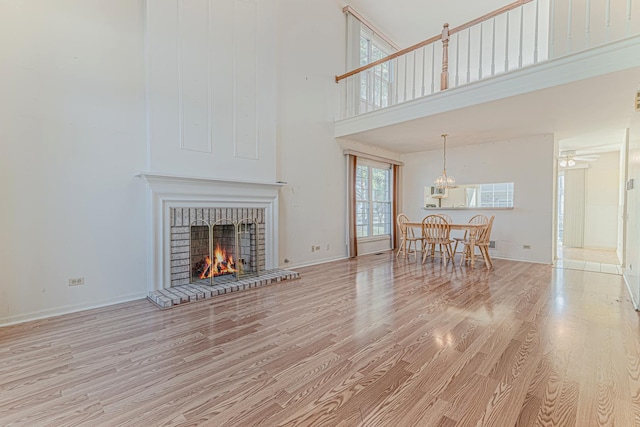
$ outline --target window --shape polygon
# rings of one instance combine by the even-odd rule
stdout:
[[[392,84],[393,68],[391,62],[387,62],[373,67],[361,73],[360,87],[360,93],[361,109],[365,111],[385,107],[391,105]],[[363,26],[360,37],[360,67],[388,56],[389,49],[383,49],[382,43],[375,41],[373,35],[366,31]]]
[[[389,235],[391,234],[391,169],[390,165],[359,162],[356,171],[356,232],[358,238],[362,238]]]
[[[480,192],[480,202],[479,207],[513,207],[513,190],[514,186],[512,182],[510,183],[482,184],[479,186]]]

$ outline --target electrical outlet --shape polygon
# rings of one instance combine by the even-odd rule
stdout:
[[[319,246],[315,246],[315,251],[320,251],[321,249],[322,248],[318,245]]]
[[[330,248],[330,244],[327,244],[326,246],[326,250],[329,251],[331,247]]]
[[[311,247],[311,252],[315,252],[315,247],[313,244]]]
[[[83,277],[79,277],[81,278],[70,278],[69,281],[69,286],[77,286],[84,285],[85,283],[85,278]]]
[[[490,248],[495,249],[496,247],[496,241],[490,240],[488,248]]]
[[[531,245],[529,245],[525,244],[524,246],[523,244],[523,249],[531,249]]]

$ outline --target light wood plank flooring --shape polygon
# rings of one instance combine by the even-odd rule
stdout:
[[[555,269],[548,265],[494,260],[494,270],[447,266],[430,262],[423,265],[386,253],[299,269],[301,279],[228,295],[161,312],[146,299],[0,329],[0,425],[183,426],[317,425],[328,426],[453,426],[457,425],[532,426],[640,426],[640,320],[630,303],[621,276],[591,272]]]

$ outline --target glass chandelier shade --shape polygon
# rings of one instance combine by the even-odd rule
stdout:
[[[443,171],[441,175],[436,178],[434,182],[434,186],[438,189],[445,189],[455,187],[455,179],[453,176],[447,175],[446,166],[446,142],[447,134],[442,134],[443,140]]]
[[[567,157],[569,158],[564,158],[560,159],[559,164],[560,167],[572,167],[576,165],[576,164],[575,160],[571,157]]]

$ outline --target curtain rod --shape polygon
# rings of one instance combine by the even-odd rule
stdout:
[[[404,164],[403,162],[383,157],[357,151],[348,149],[346,149],[342,152],[346,155],[352,155],[363,158],[376,161],[387,163],[394,165],[403,166]]]

